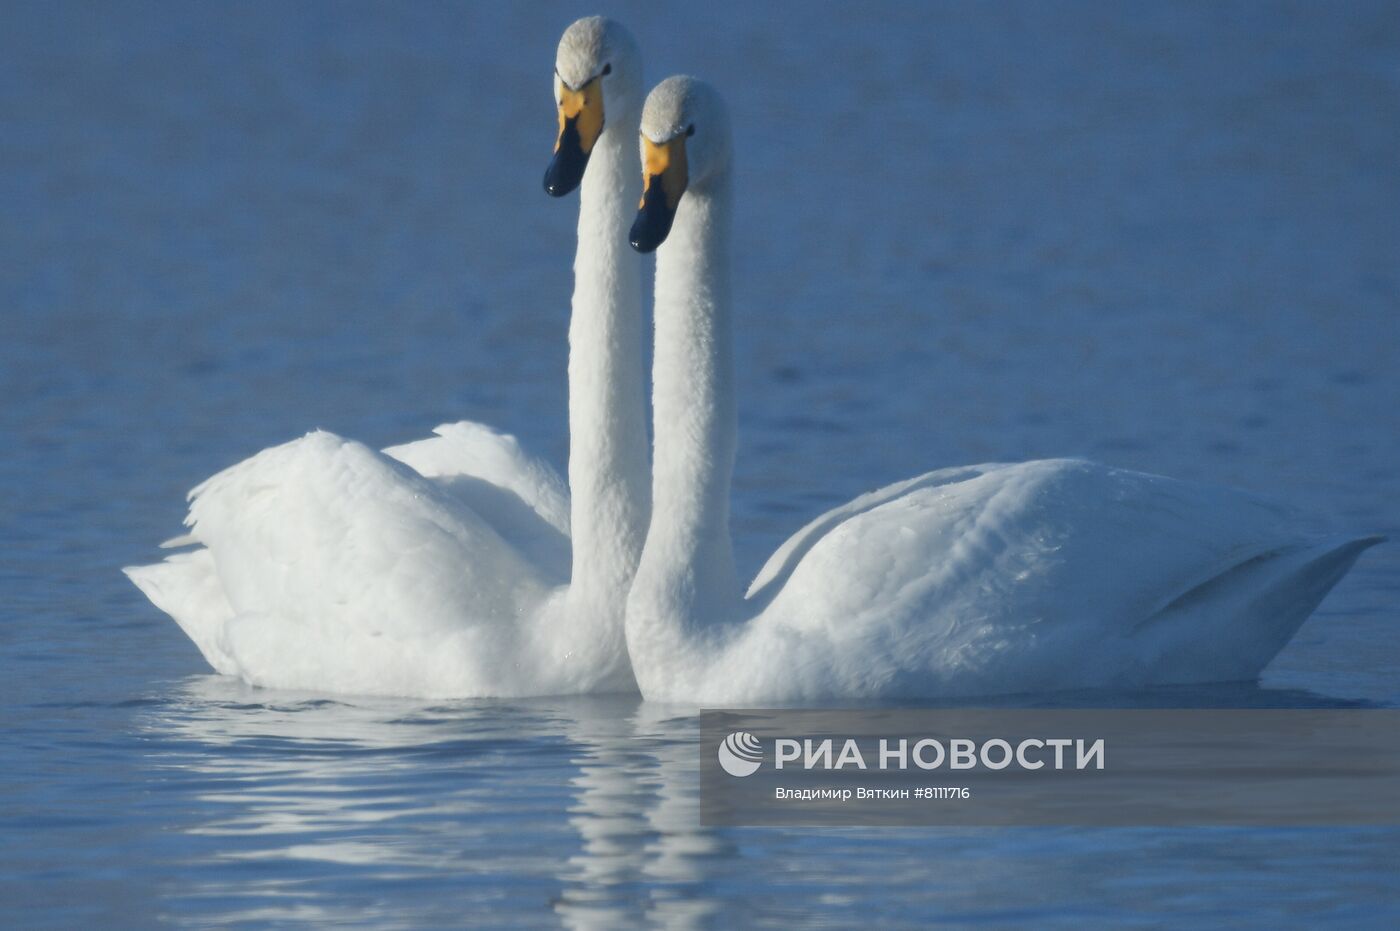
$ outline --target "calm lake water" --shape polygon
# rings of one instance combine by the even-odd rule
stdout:
[[[575,201],[553,202],[539,190],[554,131],[549,75],[560,30],[600,6],[632,25],[656,79],[678,70],[707,76],[730,96],[739,156],[738,359],[741,435],[734,516],[739,558],[748,572],[807,518],[862,491],[933,467],[1064,454],[1259,490],[1365,531],[1400,532],[1400,10],[1392,3],[803,6],[716,2],[666,10],[655,4],[4,4],[0,18],[0,723],[0,922],[17,926],[332,922],[344,926],[701,924],[790,926],[799,916],[841,924],[1288,925],[1400,923],[1400,830],[706,830],[697,825],[694,711],[615,698],[433,704],[261,691],[210,674],[194,647],[118,573],[179,530],[185,491],[216,469],[317,426],[385,446],[462,417],[496,424],[561,464],[566,450],[564,360]],[[1035,704],[1283,706],[1400,705],[1400,545],[1372,549],[1256,685],[1016,699]]]

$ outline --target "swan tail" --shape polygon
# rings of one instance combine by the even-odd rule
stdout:
[[[1141,660],[1154,671],[1152,679],[1157,685],[1252,680],[1283,648],[1331,590],[1347,573],[1364,550],[1385,540],[1383,536],[1333,537],[1263,553],[1233,566],[1184,593],[1138,625],[1136,632]]]
[[[154,605],[175,620],[215,671],[227,675],[237,674],[237,665],[221,644],[222,634],[233,613],[216,572],[212,556],[207,549],[201,549],[175,554],[158,563],[124,568],[123,572]]]

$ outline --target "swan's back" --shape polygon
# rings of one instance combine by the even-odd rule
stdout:
[[[868,496],[813,522],[779,552],[755,584],[755,597],[768,600],[755,628],[811,671],[805,694],[968,694],[1254,678],[1374,538],[1334,537],[1311,532],[1295,512],[1248,494],[1072,460],[1049,460],[1009,465],[988,465],[934,473]]]

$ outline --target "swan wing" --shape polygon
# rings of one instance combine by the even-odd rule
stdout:
[[[866,496],[804,528],[765,585],[779,584],[755,625],[772,636],[826,644],[822,690],[850,694],[968,694],[1063,688],[1251,678],[1272,658],[1373,538],[1326,536],[1288,510],[1251,495],[1073,460],[1051,460],[939,472]],[[806,647],[797,646],[792,660],[800,665]]]
[[[458,625],[464,616],[476,620],[514,617],[537,590],[553,584],[466,505],[402,463],[365,445],[317,430],[300,439],[268,449],[213,476],[193,490],[187,523],[196,539],[211,550],[228,600],[236,611],[282,612],[288,607],[307,615],[334,605],[362,603],[370,615],[401,614],[400,605],[419,605],[406,623]]]
[[[201,529],[166,541],[161,548],[196,547],[152,564],[122,569],[155,606],[172,617],[219,674],[239,674],[240,664],[227,648],[226,635],[238,615],[246,635],[250,618],[280,617],[288,611],[316,613],[316,601],[287,590],[311,571],[309,546],[328,546],[337,564],[319,566],[320,577],[338,583],[356,574],[369,581],[391,560],[383,549],[348,550],[332,541],[372,533],[372,528],[387,521],[414,535],[410,516],[385,514],[385,502],[405,492],[455,500],[417,516],[474,526],[479,517],[551,584],[568,578],[568,495],[556,473],[545,463],[524,453],[515,437],[466,421],[439,426],[431,438],[387,449],[383,453],[418,472],[417,479],[354,444],[343,450],[330,434],[317,434],[254,457],[216,476],[191,493],[204,519]],[[280,519],[280,542],[273,550],[251,551],[269,558],[247,567],[248,538],[258,533],[250,522],[290,503]],[[219,553],[235,584],[246,590],[239,597],[241,614],[232,606],[213,554],[202,542],[219,540]],[[263,588],[261,576],[279,566],[285,573],[281,587]],[[409,620],[395,627],[396,637],[412,637]],[[266,596],[249,603],[247,588]],[[400,570],[401,584],[412,587],[412,578]],[[420,480],[431,482],[437,492],[424,492]],[[465,564],[471,557],[461,551],[453,557]],[[371,507],[361,511],[355,501],[370,501]],[[296,561],[284,558],[289,551],[300,554]],[[293,527],[306,537],[294,541]]]
[[[437,426],[432,437],[384,449],[385,454],[404,463],[468,505],[512,545],[523,552],[536,564],[548,567],[552,573],[566,578],[569,564],[570,506],[567,485],[547,462],[524,451],[516,438],[480,423],[463,421]]]
[[[934,471],[878,489],[828,511],[808,523],[780,546],[766,562],[750,585],[745,597],[751,603],[766,603],[787,581],[792,572],[811,549],[826,535],[847,521],[887,503],[919,490],[965,481],[999,465],[952,468]]]
[[[129,570],[134,581],[181,624],[216,669],[266,686],[399,694],[486,694],[501,687],[501,640],[517,637],[520,619],[537,615],[558,581],[535,566],[456,496],[388,455],[328,433],[318,432],[264,451],[210,478],[192,492],[188,524],[203,549],[177,554],[158,565]]]

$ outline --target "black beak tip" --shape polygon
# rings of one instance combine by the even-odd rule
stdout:
[[[664,205],[664,200],[649,191],[643,206],[639,211],[629,232],[629,242],[636,251],[644,254],[653,252],[667,239],[672,225],[673,215]]]
[[[565,196],[579,187],[584,176],[589,157],[580,146],[577,131],[571,120],[560,139],[559,144],[543,178],[544,189],[551,196],[556,198]]]
[[[633,249],[642,254],[648,254],[654,252],[666,238],[669,228],[669,223],[663,228],[656,222],[656,218],[644,211],[638,215],[629,232],[629,242]]]
[[[581,180],[581,175],[576,178],[566,176],[570,173],[558,171],[556,164],[552,164],[544,175],[543,186],[546,193],[555,198],[563,197],[571,193],[578,187]]]

